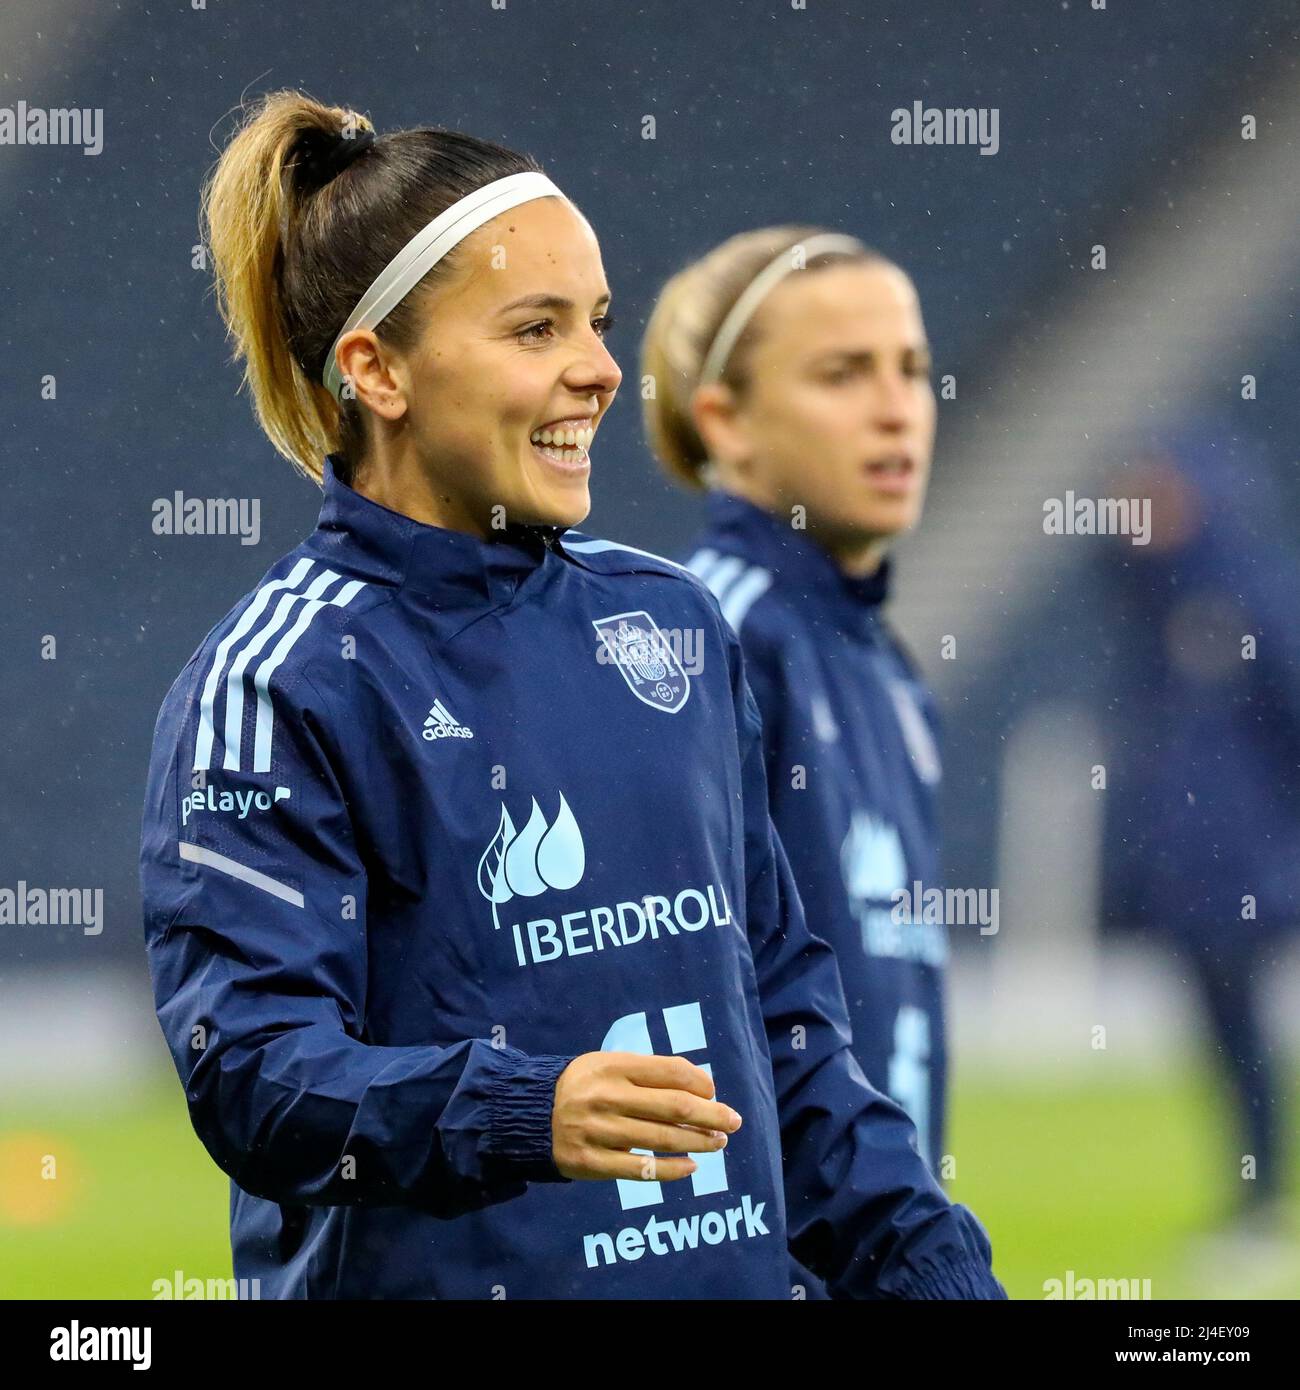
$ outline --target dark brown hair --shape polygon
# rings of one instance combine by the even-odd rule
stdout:
[[[341,405],[321,382],[329,349],[363,294],[396,253],[421,229],[460,198],[499,178],[540,168],[533,158],[456,131],[425,127],[375,135],[370,119],[344,108],[327,106],[298,91],[283,90],[264,95],[248,110],[202,189],[202,221],[214,264],[216,296],[260,424],[276,449],[319,484],[326,454],[340,454],[350,481],[365,448],[364,406],[345,392]],[[430,285],[445,276],[453,251],[374,330],[381,340],[399,351],[410,350],[420,333]],[[351,150],[346,142],[361,137],[361,145]]]

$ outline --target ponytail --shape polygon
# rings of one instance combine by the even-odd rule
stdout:
[[[265,95],[252,107],[227,145],[202,191],[202,223],[213,260],[216,300],[260,425],[278,452],[319,484],[326,454],[339,455],[345,482],[353,479],[366,448],[365,407],[347,392],[339,403],[321,382],[327,355],[350,313],[382,269],[419,230],[458,199],[499,177],[539,169],[532,158],[458,132],[425,127],[377,136],[369,119],[345,108],[327,106],[300,92],[285,89]],[[435,266],[426,278],[374,331],[398,352],[413,347],[428,309],[426,288],[447,275],[454,253]]]

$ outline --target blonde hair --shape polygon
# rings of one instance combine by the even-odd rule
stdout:
[[[248,110],[201,191],[201,222],[213,262],[217,304],[252,399],[257,420],[276,450],[319,484],[326,454],[339,454],[344,482],[354,475],[365,446],[364,406],[352,398],[336,401],[320,379],[335,338],[358,301],[386,265],[419,230],[456,201],[495,179],[540,168],[530,157],[459,132],[427,126],[375,136],[350,150],[345,142],[375,128],[366,116],[318,101],[300,91],[280,90],[263,96]],[[374,330],[379,338],[401,352],[414,345],[427,307],[426,288],[450,272],[451,253]]]
[[[707,485],[708,451],[693,421],[691,405],[709,349],[724,319],[751,282],[775,257],[827,230],[816,226],[791,224],[753,230],[733,236],[674,275],[663,287],[649,319],[642,344],[640,372],[652,390],[642,392],[644,425],[654,453],[670,478],[698,491]],[[749,363],[762,326],[761,307],[740,335],[719,378],[739,394],[747,387]],[[885,258],[865,245],[860,254],[836,250],[809,258],[808,270],[849,261],[879,261]]]

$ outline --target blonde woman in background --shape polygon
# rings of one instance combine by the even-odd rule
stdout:
[[[833,945],[844,979],[856,1057],[870,1080],[904,1106],[915,1124],[920,1151],[937,1175],[943,1148],[946,1066],[944,1008],[945,926],[910,910],[915,885],[936,886],[940,870],[936,799],[940,773],[933,700],[882,614],[891,581],[889,546],[920,520],[931,462],[936,413],[925,330],[915,288],[903,270],[855,239],[811,226],[779,226],[736,235],[671,278],[648,321],[642,356],[645,422],[654,451],[671,478],[705,496],[707,517],[686,563],[713,591],[743,647],[747,677],[761,710],[771,816],[790,861],[811,929]]]

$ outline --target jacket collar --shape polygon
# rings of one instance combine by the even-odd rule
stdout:
[[[890,581],[890,561],[886,558],[872,575],[857,577],[845,575],[828,552],[807,536],[748,500],[715,488],[707,497],[708,532],[710,545],[722,545],[770,571],[786,584],[808,597],[835,596],[860,609],[877,610],[888,596]]]
[[[460,607],[480,600],[491,604],[509,599],[521,582],[544,563],[564,528],[510,523],[491,540],[417,521],[369,499],[338,479],[332,454],[325,459],[323,471],[324,498],[312,544],[325,560],[333,556],[352,570],[381,583],[389,583]]]

